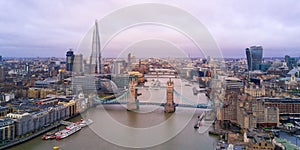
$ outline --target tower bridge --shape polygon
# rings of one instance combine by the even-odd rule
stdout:
[[[182,95],[174,89],[174,84],[173,82],[170,78],[162,89],[166,89],[166,102],[149,102],[139,101],[138,96],[142,95],[137,91],[140,89],[150,89],[152,88],[137,87],[137,79],[133,78],[131,78],[129,84],[129,89],[125,91],[117,97],[112,99],[103,99],[96,97],[94,99],[94,105],[111,105],[118,104],[127,105],[127,110],[137,110],[139,109],[141,105],[151,105],[164,107],[164,112],[168,113],[172,113],[176,111],[176,107],[195,108],[203,109],[208,111],[212,109],[210,104],[206,103],[197,103],[193,102],[193,100]],[[177,104],[173,101],[175,96],[187,103]]]

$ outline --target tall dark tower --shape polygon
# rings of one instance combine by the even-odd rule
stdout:
[[[246,48],[246,52],[248,68],[249,71],[260,70],[260,65],[262,64],[263,50],[262,46],[251,46],[250,48]]]
[[[251,71],[252,69],[252,64],[251,53],[249,48],[246,48],[246,55],[247,59],[248,71]]]
[[[73,71],[74,56],[74,52],[70,49],[71,50],[67,51],[66,56],[66,70],[69,71]]]
[[[0,56],[0,66],[4,65],[3,64],[3,59],[1,55]]]
[[[97,19],[95,22],[95,26],[93,31],[92,48],[92,52],[90,58],[90,73],[101,74],[103,73],[102,68],[101,57],[101,53],[100,40],[98,26]]]

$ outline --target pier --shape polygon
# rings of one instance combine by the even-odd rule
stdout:
[[[66,120],[62,120],[61,119],[60,124],[63,125],[67,126],[72,124],[74,122],[64,121]]]

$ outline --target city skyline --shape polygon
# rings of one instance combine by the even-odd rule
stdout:
[[[245,48],[255,45],[260,45],[264,47],[264,53],[263,57],[282,57],[285,55],[296,57],[300,56],[300,45],[297,41],[300,34],[299,26],[300,22],[298,17],[300,13],[299,9],[300,3],[296,1],[291,0],[283,2],[274,2],[271,4],[267,1],[251,1],[246,2],[232,1],[221,2],[223,1],[204,2],[192,1],[188,3],[177,1],[169,1],[165,2],[153,1],[132,1],[128,2],[118,1],[96,1],[88,3],[80,1],[69,1],[64,1],[44,2],[36,1],[1,1],[0,5],[3,9],[0,13],[0,18],[2,21],[0,24],[0,54],[4,57],[64,57],[65,53],[69,48],[73,48],[75,52],[80,42],[89,29],[93,26],[94,19],[100,19],[112,12],[120,8],[145,2],[158,3],[174,6],[188,12],[204,24],[214,38],[225,58],[231,57],[246,58],[245,52]],[[171,38],[177,34],[169,29],[154,27],[155,31],[149,27],[143,27],[139,28],[132,28],[123,33],[135,35],[131,33],[148,34],[155,34],[159,33],[168,35],[165,39]],[[192,49],[191,55],[194,56],[193,50],[198,55],[199,51]],[[110,51],[117,51],[115,47]],[[120,41],[125,38],[119,38]],[[102,57],[110,57],[109,55],[105,56]],[[177,44],[185,44],[180,42]]]

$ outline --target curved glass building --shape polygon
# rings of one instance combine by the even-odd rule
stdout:
[[[248,68],[249,71],[260,70],[260,67],[262,63],[263,50],[262,46],[251,46],[250,48],[246,48],[246,52]]]

